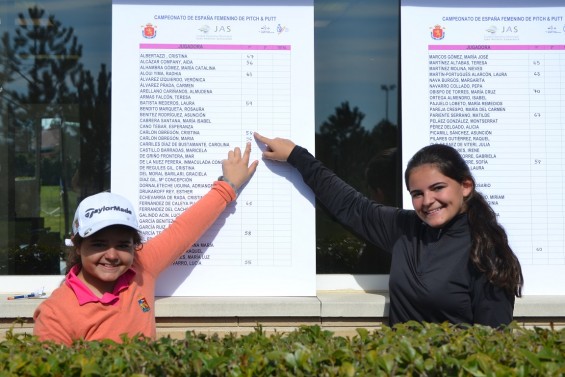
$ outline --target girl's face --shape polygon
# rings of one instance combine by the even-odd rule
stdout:
[[[442,174],[435,165],[429,164],[424,164],[413,169],[409,176],[408,188],[411,196],[413,206],[419,218],[433,228],[441,228],[456,216],[466,210],[464,199],[472,193],[473,189],[473,184],[471,180],[465,180],[462,184]]]
[[[111,292],[117,279],[130,268],[133,263],[135,250],[135,246],[133,239],[132,232],[120,227],[116,228],[112,227],[107,227],[84,239],[76,251],[80,256],[82,264],[82,268],[78,276],[95,294],[101,296],[107,292]]]

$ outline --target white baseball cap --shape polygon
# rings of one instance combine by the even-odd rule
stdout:
[[[117,194],[107,192],[103,192],[88,197],[82,200],[77,208],[72,226],[73,235],[77,234],[84,238],[89,236],[106,227],[114,225],[122,225],[127,226],[139,231],[138,222],[133,206],[129,200]]]

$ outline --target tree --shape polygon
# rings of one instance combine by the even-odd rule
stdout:
[[[78,184],[80,188],[80,196],[85,197],[104,190],[109,187],[111,141],[111,73],[106,71],[106,67],[103,63],[96,82],[89,71],[82,72],[76,83],[80,118],[80,134],[81,144],[89,147],[81,149],[79,172],[85,172],[78,177]]]
[[[365,115],[356,106],[352,109],[347,101],[335,108],[335,114],[329,116],[327,121],[323,122],[321,126],[317,144],[319,147],[317,151],[318,158],[343,179],[359,188],[361,183],[358,178],[363,175],[364,167],[370,146],[368,143],[370,141],[368,131],[361,125]]]
[[[32,174],[35,178],[37,191],[34,195],[40,196],[40,181],[60,182],[63,210],[65,218],[65,232],[69,230],[69,209],[67,191],[74,172],[85,171],[79,184],[83,195],[109,188],[110,134],[110,74],[103,64],[96,80],[90,72],[85,70],[81,62],[82,49],[72,27],[66,27],[52,15],[47,15],[44,9],[34,6],[17,16],[17,25],[12,36],[5,32],[1,40],[2,56],[2,69],[0,73],[3,83],[1,100],[2,126],[0,141],[11,148],[10,160],[3,172],[9,173],[5,180],[11,187],[8,191],[14,193],[14,182],[18,173],[13,167],[20,166],[28,170],[22,173],[29,175],[29,170],[24,160],[35,170]],[[52,152],[49,158],[57,159],[48,163],[42,153],[42,136],[44,129],[42,123],[46,119],[52,119],[51,124],[60,128],[59,153]],[[18,215],[13,209],[2,209],[1,215],[9,213],[6,230]],[[11,235],[6,236],[8,246],[23,235]],[[7,200],[13,207],[15,193]],[[38,240],[38,248],[47,249],[48,245],[42,246]],[[45,168],[46,177],[42,175],[41,166]],[[67,148],[72,149],[77,153],[68,153]],[[79,149],[81,154],[79,164],[77,164]],[[73,128],[68,124],[80,124]],[[16,156],[21,164],[15,164]],[[6,234],[0,228],[0,235]]]
[[[15,110],[18,106],[17,102],[12,98],[11,93],[6,89],[14,81],[16,62],[13,47],[9,33],[2,33],[0,44],[0,115],[0,163],[2,166],[2,173],[0,176],[0,197],[5,199],[0,202],[0,219],[5,219],[14,215],[14,203],[15,189],[13,180],[15,164],[14,160],[15,152],[15,135],[14,126],[10,119],[14,116]],[[9,238],[2,229],[0,232],[0,237],[3,241]]]
[[[389,121],[390,120],[383,119],[374,127],[370,134],[371,138],[376,150],[379,152],[386,149],[397,147],[399,140],[398,127]]]
[[[49,105],[45,108],[48,116],[65,116],[64,110],[69,110],[68,106],[74,102],[74,96],[69,86],[74,78],[84,69],[79,61],[82,55],[82,45],[78,44],[77,38],[72,27],[66,28],[52,15],[45,16],[45,10],[35,6],[28,9],[27,16],[22,13],[18,14],[18,21],[19,27],[15,29],[14,46],[14,54],[20,64],[14,69],[27,83],[27,92],[19,97],[21,103]],[[76,114],[71,110],[70,115]]]

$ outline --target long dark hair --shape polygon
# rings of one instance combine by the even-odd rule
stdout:
[[[432,164],[444,175],[456,181],[461,184],[465,181],[471,181],[473,185],[472,193],[464,199],[471,232],[472,240],[470,255],[470,259],[475,267],[484,274],[491,283],[504,289],[510,294],[520,297],[523,284],[523,277],[519,261],[508,243],[508,238],[504,229],[498,222],[496,214],[487,202],[482,194],[476,191],[476,184],[468,165],[456,149],[442,144],[432,144],[419,150],[408,163],[405,173],[405,181],[407,185],[411,171],[416,167],[426,164]]]

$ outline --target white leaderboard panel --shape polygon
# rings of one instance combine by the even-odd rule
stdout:
[[[200,5],[187,2],[157,4],[123,1],[113,1],[112,190],[131,198],[137,207],[141,226],[147,238],[155,236],[186,208],[202,197],[221,173],[221,161],[227,157],[228,151],[252,141],[252,160],[260,159],[258,170],[237,199],[203,237],[164,273],[158,284],[157,295],[228,296],[315,295],[315,231],[313,197],[293,168],[286,164],[261,160],[261,151],[253,137],[254,130],[270,137],[278,136],[290,138],[314,151],[313,44],[313,5],[311,1],[294,1],[285,6],[267,3],[256,6],[240,6],[235,2]]]
[[[565,294],[565,66],[565,7],[537,2],[535,6],[496,7],[496,2],[474,3],[473,7],[454,7],[405,1],[401,9],[403,138],[404,167],[409,157],[425,144],[436,143],[448,144],[458,149],[470,166],[481,191],[498,215],[509,236],[510,243],[520,260],[525,277],[525,294]],[[410,206],[410,198],[405,195],[404,204]]]

